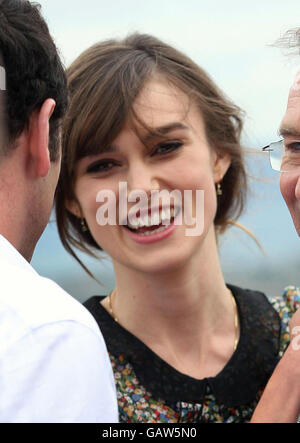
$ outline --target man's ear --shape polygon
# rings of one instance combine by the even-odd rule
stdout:
[[[35,175],[39,177],[46,177],[49,171],[50,167],[49,138],[49,122],[56,105],[55,101],[52,99],[47,99],[39,110],[33,112],[30,118],[28,136],[29,149],[31,160],[31,165],[33,165]]]
[[[213,167],[214,179],[215,183],[219,183],[223,178],[225,175],[231,164],[231,158],[229,154],[224,152],[220,152],[215,151],[213,157]]]

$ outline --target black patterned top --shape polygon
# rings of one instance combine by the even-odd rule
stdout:
[[[120,422],[172,423],[177,422],[249,422],[264,388],[289,341],[288,324],[291,315],[300,305],[300,293],[294,288],[288,288],[281,298],[270,300],[261,292],[242,289],[236,286],[228,285],[234,296],[237,305],[240,323],[240,339],[236,350],[221,372],[216,376],[198,380],[179,372],[162,359],[136,337],[116,322],[100,303],[105,297],[93,297],[85,303],[86,308],[92,313],[100,327],[107,346],[113,368],[117,390]]]

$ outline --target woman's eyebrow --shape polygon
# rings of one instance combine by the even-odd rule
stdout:
[[[168,124],[155,128],[148,134],[144,137],[142,137],[142,140],[146,143],[147,143],[161,135],[163,136],[174,130],[179,130],[177,129],[188,131],[191,129],[189,127],[180,122],[173,122]]]
[[[116,146],[112,145],[108,145],[104,147],[103,147],[99,153],[100,154],[114,153],[119,152],[119,150]]]
[[[171,131],[180,129],[181,130],[190,131],[190,128],[186,125],[180,122],[174,122],[155,128],[151,128],[151,132],[149,133],[145,136],[140,137],[141,140],[146,144],[158,137],[161,136],[167,135]],[[100,154],[116,153],[119,152],[119,148],[112,144],[110,146],[110,144],[102,148]]]

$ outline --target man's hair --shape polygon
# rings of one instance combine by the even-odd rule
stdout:
[[[40,5],[26,0],[0,0],[0,53],[2,57],[6,74],[6,116],[8,140],[7,149],[15,149],[16,139],[28,125],[32,111],[39,110],[46,99],[51,98],[55,100],[56,106],[50,121],[50,133],[49,148],[51,161],[55,161],[58,155],[60,140],[60,124],[67,107],[67,89],[65,72],[56,47],[50,35],[48,27],[40,13]]]

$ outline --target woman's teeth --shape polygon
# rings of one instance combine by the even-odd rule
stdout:
[[[165,210],[163,208],[159,213],[155,214],[152,220],[150,216],[148,215],[138,217],[136,221],[129,222],[127,226],[130,229],[136,231],[141,235],[149,235],[160,232],[166,229],[170,225],[172,220],[176,215],[174,208]],[[142,232],[138,232],[139,229],[148,227],[151,228],[155,226],[159,227],[156,229],[152,229],[148,231],[144,229]],[[163,226],[159,225],[163,224]]]
[[[151,235],[155,233],[158,233],[163,231],[167,228],[168,228],[169,225],[166,225],[164,226],[154,230],[142,232],[139,232],[137,231],[138,234],[142,236],[147,236]]]

